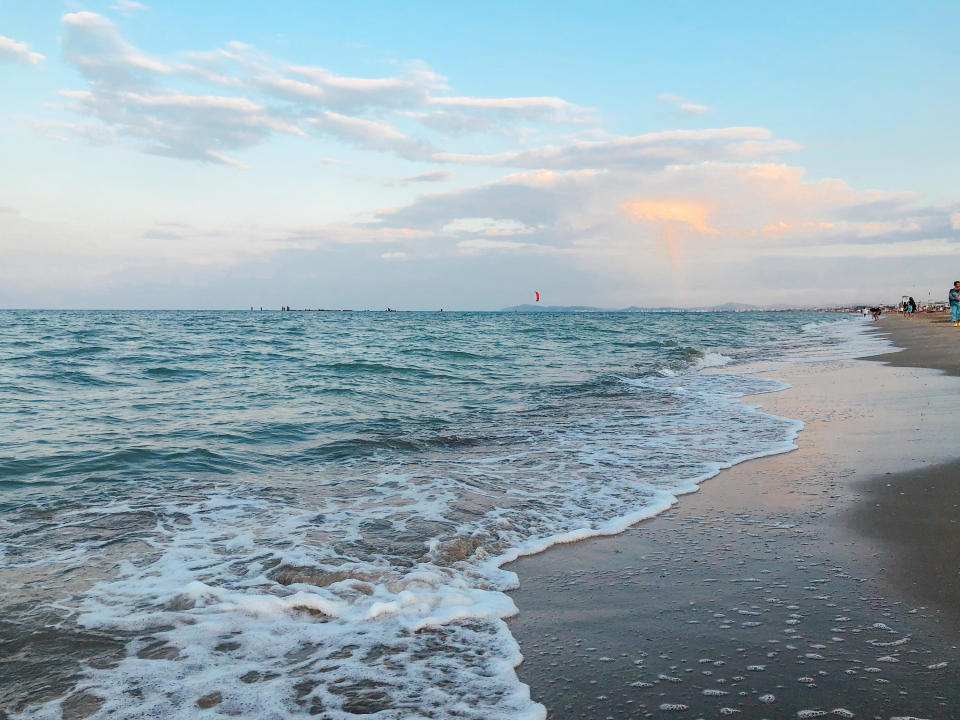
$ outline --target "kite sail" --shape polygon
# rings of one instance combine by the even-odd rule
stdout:
[[[535,291],[536,302],[539,302],[540,300],[540,293],[537,291]]]

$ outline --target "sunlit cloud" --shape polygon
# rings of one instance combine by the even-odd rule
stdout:
[[[116,10],[127,15],[136,11],[148,10],[150,7],[136,0],[116,0],[116,3],[110,6],[110,9]]]
[[[717,230],[709,225],[707,221],[709,210],[705,205],[695,202],[672,200],[636,200],[624,203],[621,207],[622,211],[631,219],[638,222],[658,223],[684,226],[697,232],[707,234],[717,234]]]
[[[668,93],[662,93],[656,97],[658,102],[670,105],[677,110],[683,113],[693,115],[699,115],[707,112],[711,109],[705,105],[693,102],[679,95]]]

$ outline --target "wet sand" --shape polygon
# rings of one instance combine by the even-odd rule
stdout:
[[[805,421],[794,452],[752,461],[724,471],[665,514],[621,534],[558,547],[511,564],[522,585],[512,595],[521,612],[510,623],[525,658],[517,673],[553,718],[714,717],[773,718],[828,717],[948,719],[960,717],[960,582],[957,572],[960,543],[960,445],[954,425],[960,418],[960,379],[944,373],[960,369],[960,330],[923,318],[886,317],[877,326],[908,351],[866,360],[788,365],[770,374],[792,384],[791,390],[745,400],[775,414]]]

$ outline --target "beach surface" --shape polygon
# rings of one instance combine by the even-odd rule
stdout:
[[[862,360],[794,364],[766,373],[791,384],[790,390],[743,399],[769,413],[804,421],[795,451],[743,463],[720,473],[662,515],[619,534],[556,547],[508,566],[520,576],[520,588],[511,594],[521,612],[509,623],[525,658],[517,673],[552,718],[691,717],[797,718],[827,717],[960,718],[960,443],[956,442],[960,403],[960,331],[938,316],[908,319],[890,315],[876,326],[904,351]]]

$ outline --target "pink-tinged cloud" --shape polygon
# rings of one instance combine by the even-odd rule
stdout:
[[[707,221],[709,210],[707,206],[696,202],[676,200],[638,200],[622,203],[621,208],[622,212],[633,221],[665,224],[677,227],[683,227],[705,234],[715,234],[719,231],[710,226]]]

